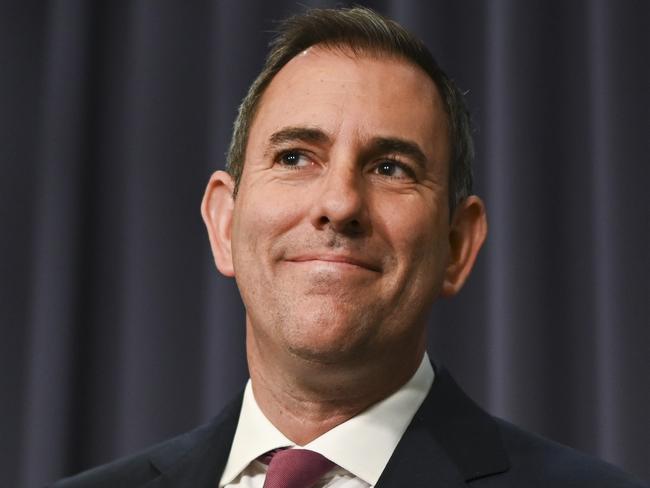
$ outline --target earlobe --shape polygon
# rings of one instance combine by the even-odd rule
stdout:
[[[208,232],[210,243],[216,266],[223,275],[230,277],[235,276],[232,256],[231,235],[234,205],[233,191],[234,183],[231,176],[223,171],[216,171],[211,177],[206,189],[201,206],[201,213]]]
[[[442,288],[442,296],[453,296],[461,289],[474,265],[477,255],[487,235],[487,221],[485,207],[482,201],[479,197],[472,195],[459,204],[455,211],[450,231],[450,250],[449,263],[445,271],[445,277]]]

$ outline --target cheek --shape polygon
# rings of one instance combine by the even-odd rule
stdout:
[[[440,280],[443,274],[449,251],[448,235],[449,231],[448,226],[438,211],[432,206],[421,204],[412,206],[409,211],[405,211],[405,207],[397,208],[384,214],[388,217],[384,221],[383,226],[393,246],[405,279],[414,280],[417,285],[423,285],[423,281],[430,282]]]
[[[259,261],[267,257],[273,248],[285,233],[299,222],[303,213],[297,203],[298,199],[289,192],[263,191],[257,191],[253,188],[247,188],[245,192],[239,194],[235,207],[233,226],[233,254],[249,261]]]

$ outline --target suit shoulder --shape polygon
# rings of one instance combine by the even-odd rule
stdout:
[[[58,481],[51,485],[50,488],[104,488],[120,486],[126,488],[139,486],[155,478],[159,473],[157,469],[148,461],[148,457],[143,452],[135,455],[120,459],[91,469],[70,477]]]
[[[213,463],[216,458],[226,457],[236,427],[243,394],[242,391],[210,422],[193,430],[148,448],[140,452],[61,480],[51,485],[50,488],[133,488],[140,487],[164,474],[168,474],[180,466],[191,469],[198,463]]]
[[[156,459],[168,459],[177,460],[208,436],[212,430],[212,425],[205,425],[198,428],[145,449],[137,453],[88,470],[67,478],[60,480],[49,486],[53,488],[105,488],[114,487],[127,488],[140,486],[154,479],[161,474]]]
[[[509,455],[511,463],[511,475],[518,479],[529,479],[537,482],[542,486],[581,488],[648,488],[647,484],[611,464],[533,433],[524,430],[497,417],[496,421],[499,427],[504,445]]]

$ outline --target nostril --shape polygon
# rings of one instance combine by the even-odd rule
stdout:
[[[345,234],[354,235],[362,234],[364,230],[363,226],[360,220],[356,219],[352,219],[340,222],[336,220],[333,220],[326,215],[322,215],[317,220],[317,226],[322,229],[330,227],[336,232]]]
[[[351,231],[355,233],[359,233],[362,232],[362,227],[360,221],[356,219],[349,221],[347,225],[347,226]]]

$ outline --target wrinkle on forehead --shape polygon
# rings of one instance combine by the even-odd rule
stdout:
[[[444,114],[443,123],[445,129],[449,137],[451,133],[450,121],[448,111],[435,80],[418,64],[399,53],[389,51],[380,47],[353,45],[343,42],[332,42],[330,43],[322,43],[313,45],[302,51],[283,66],[274,77],[269,85],[272,84],[274,79],[284,70],[291,65],[300,62],[307,61],[312,57],[317,58],[325,55],[339,55],[347,58],[356,63],[366,60],[377,61],[392,61],[398,63],[403,63],[413,68],[427,79],[432,87],[435,94],[434,99],[434,104],[438,106]],[[265,98],[263,94],[259,104],[261,105]]]
[[[348,94],[355,93],[362,97],[370,96],[374,93],[384,93],[381,101],[366,100],[370,127],[366,134],[364,118],[357,119],[357,126],[347,133],[348,138],[356,134],[358,140],[372,135],[402,139],[415,139],[411,133],[384,131],[375,123],[383,118],[382,109],[386,114],[395,109],[403,118],[408,116],[408,110],[404,110],[406,104],[412,108],[411,126],[424,128],[421,124],[413,125],[413,121],[419,118],[423,124],[430,125],[431,135],[423,136],[421,130],[419,140],[421,148],[429,148],[425,153],[431,156],[430,160],[443,165],[449,160],[449,133],[448,118],[438,89],[431,77],[418,65],[402,57],[383,52],[382,56],[366,52],[357,54],[344,45],[332,46],[317,45],[307,48],[285,65],[276,75],[262,95],[251,129],[251,136],[259,128],[260,118],[266,119],[267,133],[264,138],[284,127],[293,126],[316,126],[331,136],[339,132],[342,125],[350,121],[343,115],[349,107],[344,100]],[[327,125],[320,124],[317,98],[323,104],[334,104],[340,116],[329,119]],[[320,89],[319,81],[329,83],[327,90],[334,90],[325,97],[316,96]],[[407,87],[416,96],[405,101],[399,87]],[[431,108],[431,116],[418,117],[425,105]],[[303,118],[292,119],[290,115],[297,113],[306,114]],[[447,140],[443,143],[438,137],[444,133]],[[280,99],[287,106],[278,106],[277,95]],[[274,115],[269,119],[267,110],[271,108]],[[373,78],[366,78],[367,73],[373,73]],[[295,95],[288,95],[296,86]],[[351,87],[361,84],[361,89]],[[375,87],[366,86],[370,81]],[[377,92],[377,83],[381,88]],[[373,110],[377,118],[372,117]]]

